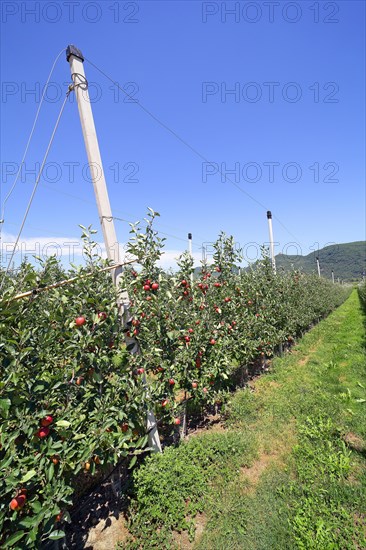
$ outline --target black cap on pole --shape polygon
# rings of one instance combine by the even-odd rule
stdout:
[[[270,219],[272,218],[272,214],[271,211],[267,211],[267,218]]]
[[[188,239],[191,240],[192,240],[192,233],[188,233]]]
[[[82,62],[84,62],[84,58],[81,52],[76,46],[72,45],[68,45],[67,49],[66,50],[66,58],[68,63],[71,56],[71,55],[75,55],[74,56],[79,58]]]

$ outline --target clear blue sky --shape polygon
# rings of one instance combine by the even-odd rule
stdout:
[[[107,1],[99,2],[2,1],[2,13],[2,125],[1,154],[3,166],[1,198],[2,202],[13,183],[15,166],[21,159],[39,102],[39,96],[56,55],[69,44],[76,44],[87,58],[122,85],[139,103],[129,102],[87,61],[84,67],[94,96],[93,111],[114,215],[129,220],[142,219],[149,205],[162,214],[157,227],[170,235],[165,246],[172,254],[185,248],[186,232],[192,232],[196,253],[202,242],[212,242],[221,230],[233,236],[252,256],[247,244],[268,242],[266,209],[273,211],[276,252],[285,251],[288,243],[297,242],[303,254],[309,253],[314,246],[365,239],[365,3],[361,1],[316,2],[287,2]],[[85,176],[86,156],[75,98],[67,105],[48,160],[49,165],[38,190],[22,236],[25,249],[35,243],[76,241],[80,234],[78,224],[99,226],[92,185]],[[28,175],[21,180],[6,205],[3,238],[8,243],[15,239],[34,181],[35,164],[42,159],[71,74],[64,53],[57,63],[25,165]],[[128,224],[116,221],[119,240],[124,243],[128,236]],[[203,158],[215,164],[208,168]],[[224,179],[226,169],[231,182]],[[154,115],[149,116],[139,104]]]

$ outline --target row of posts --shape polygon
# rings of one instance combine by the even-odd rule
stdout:
[[[98,213],[102,229],[108,259],[117,264],[112,274],[113,282],[118,287],[118,306],[122,322],[125,326],[132,319],[129,310],[129,297],[126,291],[119,288],[119,284],[122,268],[118,263],[119,255],[119,245],[115,229],[114,222],[108,194],[100,151],[88,91],[88,83],[84,69],[84,57],[80,50],[73,45],[69,45],[66,50],[66,59],[70,66],[72,82],[69,87],[69,92],[73,91],[76,97],[84,140],[98,209]],[[149,438],[149,445],[155,452],[162,452],[156,419],[153,412],[148,409],[147,414],[147,431]],[[267,214],[270,243],[270,255],[274,273],[276,273],[272,224],[272,215],[269,210]],[[131,339],[132,353],[139,353],[137,340]],[[188,250],[192,258],[192,234],[188,233]],[[318,273],[320,277],[319,259],[317,257]],[[193,283],[193,271],[190,279]],[[147,383],[145,379],[146,390],[148,391]],[[334,283],[334,275],[332,271],[332,279]],[[94,170],[97,165],[98,171]]]

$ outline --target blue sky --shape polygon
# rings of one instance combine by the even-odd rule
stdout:
[[[69,44],[75,44],[92,63],[101,69],[138,101],[126,103],[125,96],[88,62],[84,62],[93,101],[93,111],[114,216],[133,221],[144,218],[148,205],[162,214],[156,227],[168,235],[166,245],[166,266],[185,248],[187,232],[192,232],[197,261],[202,243],[213,242],[221,230],[233,235],[243,248],[247,259],[254,259],[259,246],[268,240],[266,209],[272,210],[276,251],[308,253],[317,246],[365,239],[365,110],[365,3],[361,1],[316,2],[292,2],[108,1],[99,2],[3,1],[1,8],[2,26],[1,71],[2,89],[1,116],[2,203],[12,186],[39,103],[40,94],[57,54]],[[47,243],[55,242],[66,263],[71,243],[79,241],[79,224],[100,228],[93,191],[87,172],[87,161],[75,98],[69,98],[21,239],[23,253],[53,251]],[[64,52],[55,67],[21,178],[6,204],[3,228],[3,266],[19,227],[34,184],[36,163],[41,162],[71,75]],[[127,222],[115,221],[120,243],[127,241],[129,228]]]

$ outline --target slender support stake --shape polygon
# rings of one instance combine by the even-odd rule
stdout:
[[[192,233],[188,233],[188,250],[191,257],[193,258],[192,251]],[[191,280],[191,283],[193,283],[193,271],[190,276]]]
[[[272,267],[275,274],[276,274],[276,266],[274,250],[273,232],[272,227],[272,215],[271,211],[267,211],[267,215],[269,231],[270,247],[270,254],[272,263]]]
[[[332,283],[334,284],[335,283],[334,276],[334,272],[332,269]]]
[[[321,277],[320,266],[319,259],[320,258],[316,257],[317,266],[318,276]]]
[[[98,210],[99,217],[102,229],[108,259],[112,260],[115,264],[120,264],[119,253],[119,245],[116,234],[101,157],[88,90],[88,84],[84,70],[84,58],[81,52],[74,45],[69,45],[66,51],[66,56],[69,63],[80,117],[83,134]],[[161,452],[161,445],[154,414],[148,410],[147,417],[147,429],[149,437],[149,446],[157,452]],[[126,325],[131,319],[129,308],[130,302],[127,292],[120,289],[118,295],[118,306],[122,322]],[[119,289],[119,282],[123,267],[117,267],[112,273],[114,283]],[[133,340],[134,346],[133,353],[139,353],[137,341]]]

